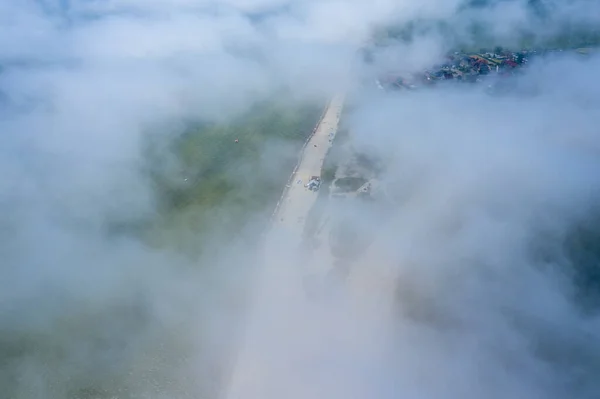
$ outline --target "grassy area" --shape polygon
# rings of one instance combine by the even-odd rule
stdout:
[[[335,174],[337,169],[337,165],[328,164],[324,164],[321,175],[323,185],[328,186],[335,178]]]
[[[596,214],[588,222],[578,226],[571,231],[565,242],[565,246],[566,252],[571,262],[573,276],[577,289],[576,294],[577,298],[587,311],[593,312],[597,310],[600,303],[600,228],[598,227]]]
[[[158,264],[143,265],[139,270],[155,277],[140,276],[129,287],[132,269],[124,267],[122,278],[127,290],[117,285],[113,296],[104,291],[105,280],[99,278],[99,291],[81,299],[67,290],[63,295],[47,295],[43,302],[51,319],[28,324],[21,321],[21,312],[15,312],[15,323],[9,323],[0,336],[0,384],[3,388],[3,397],[16,399],[38,397],[90,399],[164,397],[185,398],[212,397],[226,376],[229,359],[223,346],[210,344],[213,339],[224,344],[228,339],[211,337],[217,325],[221,330],[221,336],[238,332],[235,313],[245,299],[241,282],[208,293],[209,281],[193,286],[203,293],[198,293],[182,282],[187,278],[197,278],[199,274],[170,270],[179,267],[202,267],[203,262],[186,262],[168,255],[163,263],[158,254]],[[266,222],[297,160],[298,152],[322,111],[321,105],[297,104],[290,106],[265,103],[226,123],[188,127],[182,135],[161,134],[148,143],[148,176],[154,184],[158,201],[158,213],[137,227],[126,224],[111,226],[115,232],[140,234],[155,246],[168,248],[198,260],[198,255],[212,255],[207,249],[213,234],[220,239],[233,238],[251,218]],[[213,321],[213,301],[231,312]],[[243,273],[253,259],[244,258],[247,263],[230,273]],[[125,256],[124,262],[137,262],[138,258]],[[163,284],[154,280],[158,275],[168,279]],[[212,247],[227,251],[229,246],[219,244]],[[199,321],[207,321],[206,330],[199,328]],[[209,271],[204,277],[218,281]],[[244,256],[253,256],[251,248]],[[56,316],[51,313],[60,308]]]
[[[155,245],[172,247],[181,252],[194,254],[198,252],[198,241],[209,233],[213,235],[224,234],[223,238],[232,238],[243,226],[254,218],[264,224],[273,208],[298,158],[298,152],[313,128],[322,110],[318,104],[297,104],[293,106],[284,106],[270,102],[258,104],[245,114],[226,123],[216,124],[207,124],[190,128],[176,140],[170,143],[166,155],[157,149],[152,152],[152,177],[158,194],[160,210],[158,220],[153,222],[147,238]],[[170,163],[173,167],[166,167]]]

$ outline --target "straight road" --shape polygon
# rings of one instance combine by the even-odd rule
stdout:
[[[311,176],[320,176],[324,160],[337,132],[344,101],[343,95],[338,95],[331,100],[319,124],[304,149],[290,185],[284,193],[265,238],[264,261],[258,280],[256,292],[252,299],[251,310],[243,334],[242,346],[234,366],[230,382],[224,397],[228,399],[279,399],[312,398],[314,394],[304,382],[314,378],[298,374],[298,364],[312,360],[305,355],[316,352],[309,337],[320,334],[319,330],[306,324],[298,325],[297,314],[306,310],[307,305],[301,275],[304,222],[317,199],[317,193],[309,190],[305,186]]]
[[[344,101],[342,96],[337,96],[332,99],[327,108],[322,119],[304,150],[296,170],[295,176],[289,188],[286,192],[276,215],[275,224],[270,231],[270,235],[279,235],[283,229],[296,235],[299,243],[304,229],[304,219],[316,201],[317,196],[315,192],[308,190],[305,186],[311,176],[320,176],[324,160],[337,132]]]

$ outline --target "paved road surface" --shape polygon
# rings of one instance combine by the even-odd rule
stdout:
[[[311,176],[320,176],[324,159],[337,132],[339,120],[343,105],[343,96],[336,96],[331,101],[316,131],[309,141],[303,154],[297,169],[296,175],[282,202],[275,220],[276,224],[270,231],[271,235],[280,233],[281,228],[294,233],[300,241],[304,226],[303,219],[299,222],[299,218],[305,218],[317,199],[316,193],[309,190],[305,186]]]
[[[319,383],[321,377],[314,367],[300,365],[313,361],[316,353],[315,338],[322,345],[323,332],[318,323],[309,323],[310,318],[318,317],[318,310],[311,308],[311,317],[302,319],[302,324],[298,325],[298,313],[307,312],[307,300],[302,285],[302,251],[301,246],[305,220],[317,197],[317,193],[304,188],[310,176],[320,175],[324,159],[336,133],[344,101],[343,96],[335,96],[330,103],[319,125],[304,150],[294,178],[281,201],[272,226],[265,238],[265,248],[263,269],[258,279],[257,290],[246,326],[242,347],[235,363],[230,382],[224,397],[228,399],[300,399],[314,398],[316,392],[325,392],[323,383]],[[299,370],[310,371],[311,375],[301,374]],[[310,385],[305,381],[313,381]]]

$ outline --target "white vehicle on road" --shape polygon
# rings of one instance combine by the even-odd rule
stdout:
[[[318,191],[318,190],[320,187],[321,181],[319,176],[312,176],[309,180],[309,182],[304,186],[307,188],[312,191]]]

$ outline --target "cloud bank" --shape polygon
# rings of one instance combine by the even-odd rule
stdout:
[[[224,121],[248,109],[255,102],[286,90],[299,99],[320,100],[372,77],[373,70],[416,70],[434,61],[464,37],[466,21],[483,21],[503,45],[518,42],[522,32],[553,33],[522,1],[500,2],[474,7],[458,1],[312,1],[268,0],[202,1],[124,0],[120,1],[25,1],[0,4],[0,166],[5,176],[0,184],[2,276],[0,287],[0,385],[10,398],[183,398],[214,394],[225,382],[213,367],[227,351],[233,311],[254,261],[253,250],[241,243],[228,243],[199,268],[180,254],[151,248],[135,236],[114,233],[113,225],[138,223],[157,213],[157,195],[144,169],[143,146],[149,130],[183,120]],[[326,303],[282,302],[274,312],[289,329],[285,335],[263,323],[264,355],[284,350],[288,359],[298,355],[293,343],[304,338],[306,354],[320,353],[318,367],[290,362],[286,369],[302,385],[331,396],[456,398],[460,397],[591,398],[600,390],[592,371],[598,367],[598,317],[581,303],[575,261],[564,244],[577,226],[593,217],[599,191],[596,105],[600,95],[596,57],[584,62],[565,56],[531,68],[521,83],[537,85],[535,98],[492,98],[475,90],[453,89],[411,95],[383,94],[362,89],[347,120],[355,145],[387,160],[384,181],[398,198],[369,253],[378,255],[361,261],[366,287],[371,277],[394,275],[390,290],[398,286],[392,317],[375,304],[377,283],[354,303],[345,296]],[[446,36],[439,30],[425,30],[408,43],[395,41],[375,54],[375,66],[355,67],[356,52],[378,27],[418,20],[445,21],[456,35]],[[596,4],[545,2],[555,26],[595,23]],[[272,378],[273,392],[293,391],[297,383]],[[281,252],[281,262],[286,265],[289,254]]]

